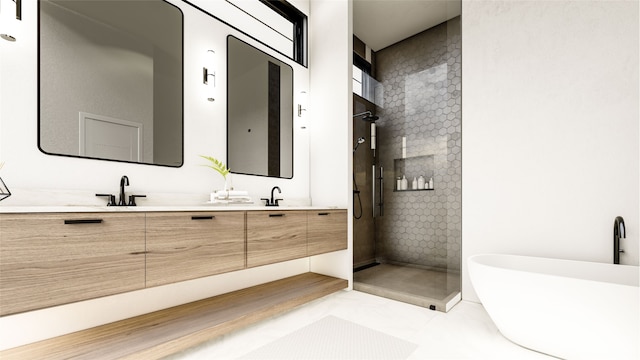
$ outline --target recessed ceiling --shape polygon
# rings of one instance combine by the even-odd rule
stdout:
[[[448,20],[461,14],[461,0],[353,0],[353,30],[355,35],[373,50],[377,51]]]

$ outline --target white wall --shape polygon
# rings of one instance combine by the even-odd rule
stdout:
[[[131,183],[126,193],[155,194],[150,198],[139,201],[140,205],[158,203],[165,193],[176,193],[185,201],[207,201],[211,190],[223,187],[223,178],[201,164],[207,163],[197,155],[204,154],[226,159],[226,36],[232,34],[294,67],[294,94],[309,90],[309,70],[262,45],[179,0],[169,0],[182,9],[184,16],[184,165],[180,168],[174,168],[52,156],[41,153],[37,147],[37,1],[23,2],[23,21],[16,24],[14,33],[18,40],[15,44],[0,39],[0,161],[6,162],[0,175],[14,195],[1,202],[0,206],[25,205],[69,205],[75,201],[104,204],[104,200],[92,196],[99,192],[117,193],[120,176],[127,174]],[[6,348],[167,307],[308,271],[310,267],[310,259],[300,259],[283,263],[112,296],[31,312],[2,317],[0,321],[0,349]],[[233,175],[233,185],[238,189],[246,189],[256,198],[267,196],[274,185],[280,186],[284,199],[309,198],[309,131],[294,126],[294,176],[291,180],[241,175]],[[207,89],[202,83],[202,70],[207,49],[217,50],[216,102],[207,102]],[[234,25],[268,43],[270,35],[255,24],[255,20],[240,16],[230,16],[223,7],[217,6],[216,13]],[[296,0],[295,5],[308,14],[309,6],[307,0]],[[346,201],[323,202],[342,207]],[[71,194],[86,195],[86,199],[66,197]],[[32,193],[40,194],[41,198],[33,199]],[[197,3],[209,4],[213,3],[202,0]]]
[[[462,130],[463,150],[463,260],[476,253],[507,253],[612,263],[612,229],[615,216],[623,216],[627,226],[627,236],[622,246],[627,251],[621,258],[622,263],[638,265],[639,207],[639,176],[638,1],[464,1],[462,10],[463,112]],[[465,267],[463,274],[463,299],[478,301]]]
[[[314,205],[349,207],[348,228],[348,250],[310,258],[312,271],[348,279],[351,287],[352,279],[352,236],[353,220],[351,216],[352,198],[351,168],[352,164],[351,150],[352,128],[351,116],[352,112],[352,0],[311,0],[310,5],[311,18],[309,25],[310,56],[309,60],[311,93],[308,113],[310,133],[310,193]]]
[[[351,174],[349,168],[352,159],[350,155],[351,131],[352,83],[351,79],[352,65],[352,2],[345,0],[311,0],[312,18],[310,22],[309,38],[314,50],[310,55],[309,63],[310,71],[310,84],[313,92],[310,96],[309,112],[311,116],[309,127],[312,131],[310,137],[310,161],[313,165],[310,171],[311,182],[310,191],[314,204],[323,205],[339,204],[346,207],[350,202],[351,196],[349,187]],[[323,191],[328,188],[333,190],[329,192]]]

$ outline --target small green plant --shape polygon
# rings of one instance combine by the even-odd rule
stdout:
[[[224,163],[217,159],[209,156],[200,155],[200,157],[204,158],[210,162],[210,164],[204,165],[202,166],[206,166],[211,168],[221,174],[224,178],[226,181],[226,176],[229,174],[230,170]]]

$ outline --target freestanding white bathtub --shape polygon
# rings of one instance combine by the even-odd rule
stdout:
[[[469,257],[468,262],[471,281],[483,306],[502,334],[515,343],[530,349],[565,359],[640,359],[640,309],[639,267],[634,266],[509,255],[482,254]]]

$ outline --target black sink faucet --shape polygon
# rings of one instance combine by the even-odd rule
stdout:
[[[264,205],[269,206],[279,206],[278,201],[283,199],[274,199],[274,194],[275,190],[278,190],[278,193],[281,193],[281,189],[277,186],[274,186],[271,191],[271,197],[270,199],[266,198],[261,198],[261,200],[265,200],[266,204]]]
[[[125,186],[129,186],[129,181],[128,177],[125,175],[121,177],[120,184],[120,190],[119,201],[118,206],[126,206],[127,204],[125,198],[125,192],[124,188]]]
[[[278,206],[278,200],[283,200],[281,199],[274,199],[274,191],[277,190],[278,190],[279,195],[281,193],[281,189],[277,186],[274,186],[271,191],[271,204],[274,206]]]
[[[613,245],[614,259],[613,264],[620,264],[620,253],[624,253],[624,249],[620,249],[620,238],[626,238],[625,231],[625,226],[623,218],[621,216],[617,216],[614,221],[613,238]]]
[[[135,199],[138,198],[146,198],[146,195],[130,195],[128,204],[126,201],[124,186],[129,186],[129,180],[126,175],[121,177],[120,184],[120,189],[119,200],[116,205],[115,199],[115,195],[109,194],[96,194],[96,196],[103,197],[107,197],[108,201],[107,206],[137,206]]]

